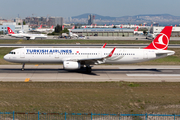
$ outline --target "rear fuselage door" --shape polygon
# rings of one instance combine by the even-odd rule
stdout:
[[[102,51],[98,51],[97,55],[98,53],[98,57],[102,57]]]
[[[148,59],[148,51],[144,50],[143,53],[143,59]]]
[[[53,53],[55,54],[55,58],[59,58],[59,54],[61,53],[55,52],[57,53]]]

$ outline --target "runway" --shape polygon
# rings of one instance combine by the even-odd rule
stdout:
[[[104,82],[109,81],[107,82],[117,81],[138,82],[180,82],[180,66],[167,66],[165,65],[159,66],[135,65],[103,65],[95,65],[92,69],[92,73],[86,73],[85,70],[75,70],[69,71],[62,69],[62,65],[26,65],[24,71],[21,71],[21,65],[0,65],[0,81],[5,82],[19,82],[19,81],[23,82],[28,79],[29,82],[55,82],[59,81],[64,82]]]

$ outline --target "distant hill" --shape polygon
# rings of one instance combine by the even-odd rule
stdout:
[[[177,19],[178,18],[179,20],[180,16],[175,16],[168,14],[143,14],[132,16],[128,16],[116,17],[104,16],[96,14],[92,14],[95,15],[95,19],[109,20],[113,20],[121,18],[131,18],[144,17],[148,17],[146,16],[153,17],[157,17],[172,18],[176,18]],[[74,18],[78,18],[79,19],[84,18],[88,18],[88,14],[89,15],[93,13],[87,13],[80,15],[71,17]]]
[[[163,23],[168,24],[166,23],[170,24],[172,23],[176,24],[180,24],[180,16],[176,16],[169,14],[143,14],[131,16],[126,16],[116,17],[104,16],[96,14],[94,14],[92,15],[95,15],[95,22],[98,23],[133,23],[137,24],[144,23],[144,22],[152,24],[150,23],[154,22]],[[92,14],[93,13],[87,13],[77,16],[73,16],[72,19],[76,18],[77,19],[88,19],[88,15]]]
[[[104,16],[96,14],[92,14],[94,15],[95,15],[95,19],[109,20],[113,20],[117,18],[117,17]],[[88,14],[89,15],[92,13],[87,13],[77,16],[73,16],[72,18],[82,19],[83,18],[88,18]]]

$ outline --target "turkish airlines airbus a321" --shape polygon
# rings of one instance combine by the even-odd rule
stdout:
[[[47,38],[47,35],[41,34],[29,34],[21,32],[16,34],[13,32],[13,29],[12,31],[10,27],[7,27],[8,31],[8,35],[10,35],[10,36],[19,38],[20,36],[20,38],[23,37],[27,39],[27,40],[39,38]]]
[[[172,28],[171,26],[166,26],[158,36],[154,39],[150,45],[143,49],[127,49],[105,48],[106,43],[102,48],[20,48],[12,50],[9,54],[5,55],[4,58],[5,60],[10,62],[21,63],[23,64],[22,69],[23,71],[25,63],[63,63],[63,65],[64,69],[71,70],[79,69],[83,67],[86,67],[87,72],[91,72],[91,65],[107,63],[108,64],[120,64],[135,63],[147,61],[155,59],[161,58],[172,55],[176,52],[169,50],[167,50],[171,34]]]

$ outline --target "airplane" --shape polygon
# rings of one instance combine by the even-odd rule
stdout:
[[[8,35],[10,35],[10,36],[19,38],[20,37],[26,38],[28,40],[32,39],[31,40],[33,39],[40,38],[47,38],[47,36],[43,34],[29,34],[21,32],[16,34],[15,34],[11,28],[9,27],[7,27],[8,31]]]
[[[72,33],[72,29],[76,28],[75,27],[74,25],[71,29],[67,29],[69,30],[69,37],[72,38],[76,37],[76,38],[80,37],[76,34],[74,33]]]
[[[79,36],[77,34],[73,33],[70,31],[69,32],[69,37],[72,38],[76,37],[77,39]]]
[[[143,32],[144,31],[138,31],[138,25],[134,31],[135,36],[136,35],[140,35],[141,34],[142,36]]]
[[[149,33],[148,33],[146,37],[146,39],[153,39],[159,34],[157,33],[153,33],[155,34]]]
[[[91,65],[102,64],[106,63],[107,64],[121,64],[136,63],[143,62],[156,59],[161,58],[175,54],[175,52],[170,50],[167,50],[171,34],[172,28],[172,26],[166,26],[156,38],[146,47],[142,49],[117,49],[116,47],[112,48],[105,48],[106,44],[104,44],[102,48],[25,48],[27,47],[15,49],[10,52],[4,56],[4,60],[11,62],[20,63],[22,63],[22,70],[24,70],[24,67],[26,63],[63,63],[63,68],[67,70],[74,70],[78,69],[85,68],[88,73],[90,73],[92,69],[91,70]]]
[[[42,24],[40,27],[35,30],[32,31],[43,32],[54,31],[53,25],[52,24],[51,28],[42,28]]]

